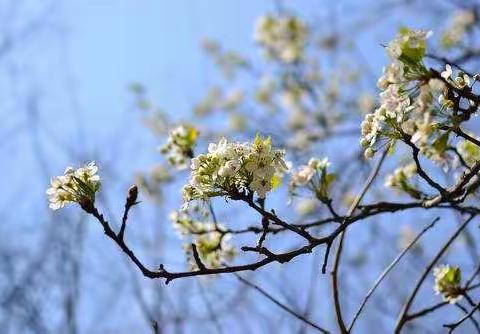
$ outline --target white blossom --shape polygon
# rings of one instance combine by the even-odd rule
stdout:
[[[392,59],[401,59],[402,56],[407,57],[409,61],[417,61],[421,59],[425,53],[426,43],[425,44],[426,39],[430,37],[432,33],[431,31],[419,30],[411,30],[406,28],[402,28],[396,38],[390,42],[386,48],[389,55]]]
[[[305,185],[309,182],[310,182],[312,178],[315,173],[315,169],[309,166],[301,166],[298,171],[292,175],[292,183],[293,183],[300,186]]]
[[[459,268],[448,265],[442,265],[435,268],[433,272],[435,280],[434,286],[434,290],[437,294],[441,294],[444,300],[452,304],[456,303],[460,299],[462,298],[460,285],[461,281],[461,272]]]
[[[289,191],[293,194],[297,188],[304,188],[308,189],[314,193],[315,197],[321,201],[324,201],[328,199],[328,192],[331,185],[335,178],[334,173],[328,173],[327,168],[331,165],[327,157],[321,160],[316,158],[311,158],[307,165],[300,166],[291,176],[289,187]]]
[[[188,168],[188,163],[193,154],[193,150],[199,133],[195,127],[188,125],[180,125],[171,130],[166,144],[160,148],[160,152],[166,156],[168,163],[180,170]]]
[[[98,174],[98,168],[93,161],[77,169],[68,166],[65,170],[64,175],[55,177],[51,181],[51,186],[47,189],[46,193],[50,202],[50,208],[54,210],[62,208],[67,204],[74,203],[81,203],[85,201],[89,201],[93,203],[95,199],[95,194],[100,187],[100,178]]]
[[[446,89],[446,84],[439,79],[424,80],[430,73],[423,63],[423,58],[426,52],[426,40],[431,33],[423,30],[410,30],[403,27],[397,37],[388,44],[387,51],[392,59],[392,63],[385,67],[377,85],[382,91],[379,95],[380,99],[380,106],[372,112],[366,115],[361,125],[361,134],[360,143],[364,149],[364,157],[369,158],[373,157],[378,147],[377,143],[382,139],[388,141],[386,145],[392,145],[406,134],[412,136],[412,141],[422,143],[421,152],[425,154],[427,150],[427,142],[434,129],[434,121],[432,113],[436,96],[442,97]],[[448,71],[452,69],[447,65],[447,71],[441,75],[444,77],[451,77]],[[430,158],[439,157],[439,154],[429,154]],[[468,83],[467,79],[462,76],[461,80]]]
[[[175,211],[170,214],[170,218],[176,230],[181,238],[189,240],[184,245],[184,249],[188,256],[192,269],[198,269],[197,264],[193,256],[191,243],[195,244],[199,256],[203,264],[210,268],[218,268],[225,262],[230,261],[236,254],[235,248],[229,243],[230,234],[227,234],[224,226],[220,223],[205,222],[192,218],[192,212]],[[200,213],[202,220],[208,219],[209,213]]]
[[[451,66],[452,65],[446,64],[445,66],[445,70],[441,73],[441,77],[445,79],[446,80],[447,80],[451,77],[453,72]]]
[[[256,25],[254,37],[257,42],[264,47],[268,55],[287,63],[291,63],[299,60],[302,56],[308,33],[306,25],[297,18],[293,16],[283,15],[277,16],[267,15],[259,18]]]
[[[407,193],[416,198],[419,196],[419,192],[409,183],[409,179],[413,177],[413,176],[417,174],[417,168],[415,163],[411,163],[397,168],[396,168],[394,172],[386,177],[385,186],[399,190]]]
[[[273,179],[288,169],[284,159],[285,151],[272,148],[270,138],[262,139],[258,134],[252,144],[246,143],[230,142],[223,137],[218,143],[211,143],[208,147],[208,153],[200,155],[192,159],[190,180],[183,190],[185,203],[195,199],[205,199],[209,197],[234,195],[248,189],[263,199],[273,188]]]
[[[387,66],[383,68],[383,74],[379,79],[377,83],[377,87],[382,90],[386,90],[390,84],[400,84],[405,81],[404,74],[404,64],[398,61],[394,61]]]
[[[453,16],[450,22],[442,36],[442,42],[444,47],[448,49],[460,43],[462,39],[468,30],[474,25],[475,21],[475,15],[474,11],[465,9],[461,9],[454,12]]]

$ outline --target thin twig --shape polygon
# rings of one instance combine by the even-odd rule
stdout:
[[[433,227],[440,218],[438,216],[418,234],[409,244],[390,264],[381,274],[377,279],[371,289],[367,293],[361,304],[358,309],[354,316],[352,321],[348,329],[350,333],[355,323],[367,302],[375,290],[380,284],[383,280],[388,274],[403,257],[417,242],[425,233]]]
[[[233,273],[239,281],[250,287],[254,289],[260,293],[275,304],[287,312],[311,327],[322,333],[327,334],[330,332],[314,323],[302,315],[293,310],[289,307],[279,301],[269,293],[262,288],[255,284],[247,280],[237,273]]]
[[[395,334],[399,334],[401,330],[408,320],[409,322],[408,313],[419,290],[421,286],[431,270],[457,237],[475,216],[472,214],[455,232],[440,249],[432,260],[425,269],[421,276],[417,282],[412,292],[405,303],[401,311],[396,324],[394,332]]]
[[[338,325],[340,330],[343,334],[348,332],[345,323],[343,319],[340,301],[338,283],[338,273],[345,235],[346,228],[341,233],[339,243],[336,252],[334,261],[334,265],[331,273],[332,277],[332,286],[335,310]],[[343,226],[347,223],[347,219],[351,217],[355,211],[376,177],[377,176],[385,158],[387,154],[387,150],[385,150],[375,166],[374,166],[362,189],[355,199],[350,207],[345,219],[342,223]]]
[[[454,323],[444,324],[443,327],[448,328],[449,328],[449,333],[451,333],[459,326],[465,321],[472,317],[476,310],[480,308],[480,303],[473,308],[463,317]]]

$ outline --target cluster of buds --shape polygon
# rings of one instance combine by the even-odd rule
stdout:
[[[412,65],[416,66],[417,64],[421,63],[426,52],[426,39],[430,37],[432,33],[431,31],[419,30],[411,30],[407,28],[401,28],[398,35],[390,42],[386,48],[389,55],[392,59],[396,59],[407,65]]]
[[[167,143],[162,147],[160,148],[160,152],[166,156],[168,163],[178,169],[187,169],[189,160],[193,157],[193,150],[197,141],[198,133],[197,129],[195,127],[187,125],[180,125],[170,131]]]
[[[54,210],[62,208],[67,204],[74,203],[79,203],[85,210],[91,210],[95,201],[95,195],[100,187],[100,178],[98,174],[98,168],[93,161],[77,169],[71,167],[67,167],[63,175],[55,177],[51,180],[50,188],[47,189],[46,193],[50,202],[50,208]]]

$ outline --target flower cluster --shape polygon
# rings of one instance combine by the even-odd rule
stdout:
[[[414,31],[406,29],[402,29],[399,34],[387,47],[387,51],[392,59],[392,63],[385,67],[382,75],[379,79],[377,85],[382,91],[380,95],[380,107],[373,112],[366,115],[361,127],[362,134],[361,144],[365,149],[365,158],[371,158],[377,150],[379,139],[386,139],[390,147],[395,144],[395,140],[408,138],[419,147],[421,152],[434,161],[443,162],[448,136],[435,135],[434,104],[434,96],[439,95],[441,100],[446,88],[445,83],[438,78],[432,78],[422,61],[426,51],[426,40],[431,33],[421,30]]]
[[[183,248],[187,255],[190,265],[194,269],[198,269],[193,254],[191,241],[195,244],[199,256],[203,264],[210,268],[218,268],[225,262],[231,261],[236,254],[235,248],[229,242],[230,235],[224,232],[224,227],[220,224],[206,223],[192,218],[190,213],[182,212],[172,212],[170,218],[172,222],[182,238],[190,237],[190,242],[185,242]],[[203,219],[208,219],[208,214],[203,213]]]
[[[187,169],[189,159],[193,157],[193,150],[197,140],[198,132],[195,127],[187,125],[180,125],[170,131],[167,143],[159,151],[166,156],[168,163],[179,169]]]
[[[396,59],[407,65],[416,65],[422,61],[426,51],[426,39],[431,35],[431,31],[419,30],[411,30],[407,28],[401,28],[399,34],[390,42],[386,48],[389,55],[392,59]]]
[[[294,193],[295,189],[302,187],[308,189],[313,192],[318,199],[322,201],[327,201],[329,197],[328,192],[331,185],[335,178],[335,174],[331,173],[328,173],[327,168],[331,165],[326,157],[322,160],[312,158],[307,165],[302,166],[292,175],[289,186],[290,192]]]
[[[441,74],[441,77],[445,79],[450,85],[459,89],[462,89],[466,87],[470,87],[471,83],[470,77],[466,74],[460,71],[454,75],[452,68],[449,64],[446,64],[445,69]],[[439,97],[441,98],[445,101],[446,97],[444,96]]]
[[[254,36],[256,41],[262,45],[266,50],[268,55],[273,58],[278,59],[286,63],[292,63],[297,61],[302,58],[302,56],[308,34],[308,27],[296,17],[283,15],[278,17],[271,15],[267,15],[259,18],[256,27]]]
[[[461,271],[458,267],[454,267],[449,265],[442,265],[435,268],[433,273],[435,280],[434,286],[434,290],[437,294],[441,294],[444,300],[452,304],[459,300],[462,296],[462,290],[460,286],[461,280]]]
[[[397,168],[392,174],[388,175],[385,181],[385,186],[393,188],[407,193],[414,198],[420,198],[420,192],[414,187],[409,183],[409,178],[410,179],[417,174],[417,170],[415,162],[410,164]]]
[[[453,16],[448,26],[442,36],[442,46],[448,49],[459,44],[467,31],[472,27],[475,22],[475,14],[472,10],[462,9],[456,11]]]
[[[62,208],[67,204],[74,203],[78,203],[82,205],[89,204],[93,204],[95,200],[95,195],[100,187],[100,178],[98,174],[98,168],[93,161],[77,169],[68,166],[62,176],[54,177],[51,181],[51,186],[46,190],[50,203],[50,208],[54,210]]]
[[[178,233],[181,238],[188,235],[195,235],[204,233],[215,232],[215,227],[211,224],[202,222],[209,219],[209,214],[207,211],[203,210],[197,204],[193,208],[189,208],[189,210],[179,211],[172,211],[169,217],[172,223],[174,228]],[[194,215],[198,219],[193,219]]]
[[[202,154],[191,160],[191,175],[190,182],[182,189],[185,203],[195,199],[206,199],[210,197],[235,195],[240,192],[249,191],[264,199],[266,194],[278,184],[281,173],[285,172],[288,168],[284,160],[285,151],[272,148],[270,138],[264,139],[257,135],[252,144],[247,143],[230,142],[222,138],[217,144],[213,143],[209,145],[207,154]]]

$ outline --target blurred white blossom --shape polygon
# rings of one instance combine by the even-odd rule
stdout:
[[[166,144],[160,148],[160,152],[166,156],[169,164],[180,170],[187,168],[190,159],[193,155],[193,150],[197,141],[198,133],[197,129],[195,127],[188,125],[180,125],[171,130]]]
[[[283,15],[279,16],[267,15],[259,18],[256,25],[254,37],[257,42],[264,47],[270,57],[280,60],[287,63],[291,63],[297,61],[302,57],[308,34],[308,30],[306,25],[296,17]]]

